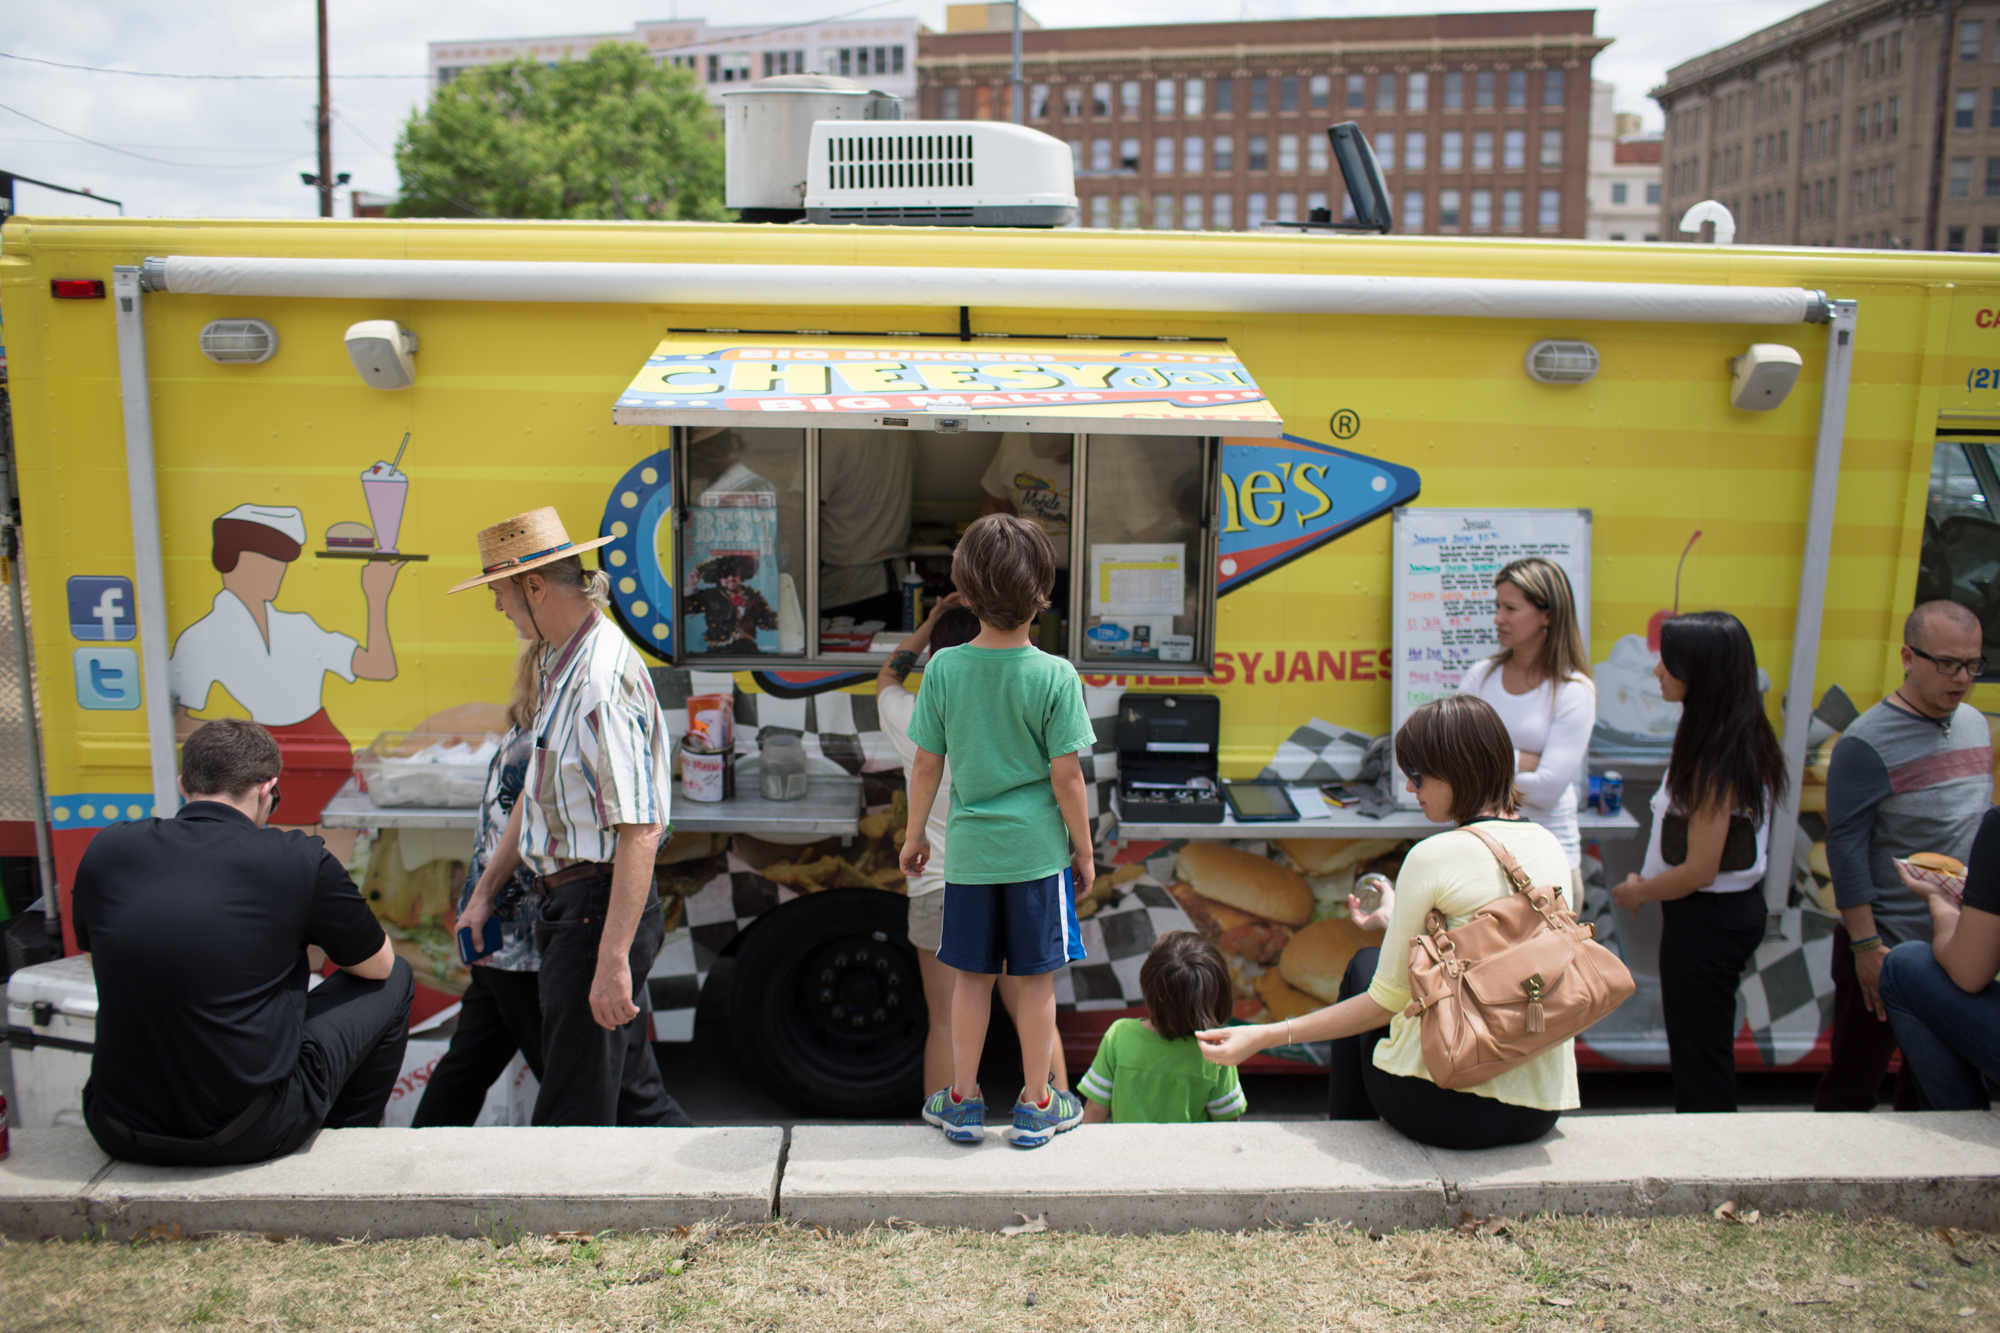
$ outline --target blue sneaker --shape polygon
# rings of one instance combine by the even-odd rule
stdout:
[[[1025,1149],[1043,1146],[1056,1134],[1072,1129],[1082,1122],[1084,1111],[1081,1099],[1071,1093],[1050,1086],[1050,1103],[1044,1107],[1036,1107],[1025,1100],[1025,1091],[1014,1107],[1013,1133],[1010,1140],[1014,1146]]]
[[[955,1101],[948,1086],[929,1096],[924,1105],[922,1116],[927,1123],[939,1127],[948,1139],[961,1143],[979,1143],[985,1138],[985,1109],[982,1095],[976,1092],[970,1097]]]

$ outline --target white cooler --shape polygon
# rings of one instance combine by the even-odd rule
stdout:
[[[17,1123],[29,1129],[83,1124],[82,1091],[90,1072],[98,1002],[90,959],[80,955],[18,970],[7,980],[7,1027]]]

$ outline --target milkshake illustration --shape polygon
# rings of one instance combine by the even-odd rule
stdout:
[[[385,552],[396,552],[409,481],[399,469],[400,460],[407,448],[410,436],[407,432],[394,461],[378,461],[361,474],[361,483],[375,536],[377,550]]]

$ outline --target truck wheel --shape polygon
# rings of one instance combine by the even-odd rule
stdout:
[[[769,1093],[808,1114],[836,1116],[909,1115],[921,1096],[921,1069],[928,1022],[916,952],[907,941],[906,900],[882,890],[831,890],[799,898],[761,917],[738,951],[729,1001],[730,1036],[740,1063]]]

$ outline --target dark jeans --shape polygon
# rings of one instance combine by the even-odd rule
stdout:
[[[1990,982],[1977,994],[1963,991],[1936,960],[1930,942],[1910,941],[1896,947],[1885,962],[1879,988],[1904,1056],[1904,1071],[1913,1074],[1921,1110],[1990,1110],[1986,1079],[2000,1079],[2000,982]]]
[[[85,1122],[101,1148],[112,1158],[157,1165],[182,1166],[231,1165],[263,1161],[296,1151],[320,1129],[379,1126],[402,1065],[414,988],[410,965],[398,957],[387,980],[369,982],[339,970],[306,995],[305,1038],[293,1074],[276,1088],[269,1107],[249,1128],[224,1145],[187,1141],[165,1144],[149,1139],[143,1145],[110,1121],[123,1119],[103,1106],[87,1083],[84,1094]]]
[[[665,936],[664,917],[656,892],[649,888],[628,954],[635,1017],[617,1029],[604,1029],[594,1019],[588,1002],[612,887],[608,875],[564,885],[546,893],[535,938],[542,960],[539,988],[542,1017],[542,1081],[533,1116],[534,1125],[641,1126],[688,1125],[683,1109],[665,1090],[650,1039],[651,1006],[646,975]]]
[[[543,1078],[542,1045],[542,1014],[537,971],[506,971],[487,966],[474,966],[449,1048],[433,1070],[415,1114],[412,1127],[471,1126],[477,1121],[488,1091],[519,1051],[539,1081]]]
[[[1661,904],[1664,916],[1658,961],[1662,1006],[1678,1113],[1736,1112],[1737,1104],[1734,1056],[1737,994],[1745,968],[1765,935],[1767,914],[1762,890],[1755,888],[1724,893],[1698,892]]]
[[[1553,1130],[1560,1113],[1506,1103],[1465,1090],[1446,1090],[1424,1077],[1388,1074],[1373,1064],[1374,1047],[1389,1033],[1387,1026],[1331,1042],[1329,1120],[1383,1120],[1413,1141],[1442,1148],[1472,1150],[1532,1142]],[[1366,992],[1376,972],[1380,948],[1359,949],[1345,971],[1339,993],[1341,1001]]]
[[[1878,1104],[1881,1085],[1897,1046],[1897,1035],[1892,1025],[1867,1011],[1856,973],[1850,935],[1842,925],[1834,927],[1831,970],[1834,992],[1830,1063],[1815,1089],[1814,1110],[1824,1112],[1868,1112]],[[1895,1083],[1893,1109],[1904,1112],[1919,1109],[1918,1086],[1908,1061],[1904,1061]]]

